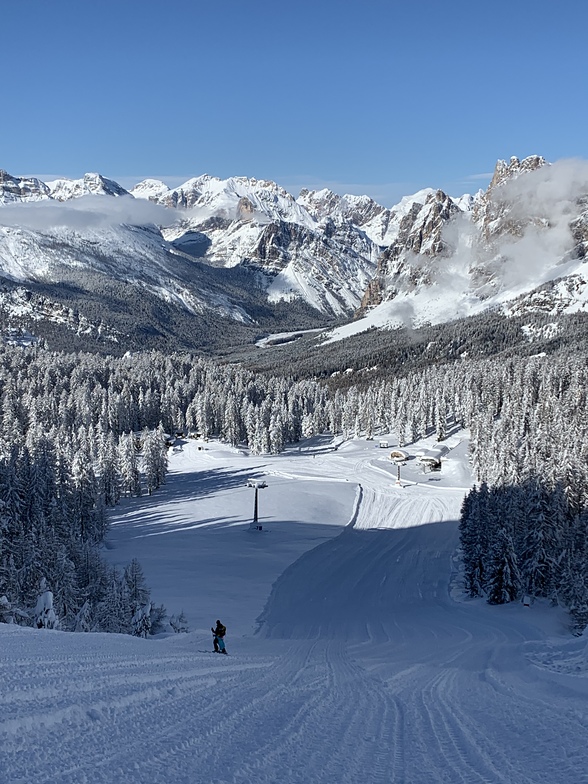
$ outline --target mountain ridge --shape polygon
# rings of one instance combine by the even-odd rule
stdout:
[[[172,189],[159,180],[146,179],[128,190],[100,174],[87,174],[79,180],[60,179],[45,183],[35,178],[19,178],[0,171],[0,276],[22,285],[37,282],[58,287],[73,273],[116,280],[139,291],[147,291],[194,317],[204,314],[267,329],[256,304],[250,313],[251,298],[271,311],[281,304],[278,328],[301,328],[301,321],[289,323],[287,312],[297,301],[309,310],[313,327],[335,320],[351,322],[331,335],[332,340],[367,329],[435,323],[516,302],[517,313],[550,308],[554,313],[584,310],[588,301],[587,272],[583,267],[588,245],[588,179],[585,162],[550,163],[535,155],[498,162],[488,190],[453,198],[440,189],[424,188],[388,209],[367,196],[340,195],[328,190],[302,190],[297,199],[276,182],[245,177],[222,179],[204,173]],[[244,288],[231,286],[231,295],[223,293],[223,276],[236,267],[243,272]],[[208,267],[219,270],[213,289],[206,282]],[[530,295],[542,286],[541,297]]]

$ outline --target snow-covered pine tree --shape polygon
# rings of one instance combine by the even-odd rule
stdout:
[[[521,579],[524,591],[531,596],[546,597],[550,595],[554,585],[556,569],[556,558],[555,535],[549,513],[549,505],[547,493],[538,480],[530,479],[523,485],[523,509],[528,522],[526,535],[520,560]]]
[[[488,571],[486,579],[486,590],[488,604],[503,604],[513,601],[518,597],[520,589],[520,579],[510,526],[504,518],[497,526],[497,529],[493,536],[490,550]]]
[[[129,600],[134,614],[139,607],[143,607],[149,602],[150,596],[150,592],[147,586],[144,575],[143,570],[139,562],[135,557],[127,566],[124,571],[124,579],[128,589],[129,595]]]
[[[137,451],[135,445],[135,440],[132,432],[127,434],[122,434],[119,440],[118,448],[120,464],[121,484],[121,488],[124,495],[133,496],[141,496],[141,485]]]
[[[40,582],[39,591],[34,611],[34,620],[36,628],[55,629],[59,629],[59,620],[55,611],[53,603],[53,593],[49,589],[45,578],[43,577]]]

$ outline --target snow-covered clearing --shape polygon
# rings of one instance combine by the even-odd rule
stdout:
[[[469,480],[465,443],[455,437],[440,473],[424,474],[414,458],[401,468],[401,487],[396,484],[397,470],[377,441],[332,442],[318,438],[277,457],[257,457],[214,443],[189,442],[171,456],[169,482],[153,496],[125,502],[113,513],[108,555],[114,564],[140,558],[155,603],[163,602],[171,614],[184,610],[192,632],[145,641],[121,635],[73,634],[0,625],[0,782],[64,783],[312,784],[328,780],[337,784],[462,782],[567,784],[588,781],[588,640],[569,637],[565,613],[539,605],[494,607],[461,598],[456,575],[457,516]],[[228,626],[228,657],[212,655],[210,627],[218,617]],[[255,490],[245,485],[250,478],[266,481],[268,486],[258,491],[260,531],[249,531]]]

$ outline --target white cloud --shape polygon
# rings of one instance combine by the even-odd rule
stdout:
[[[440,260],[434,272],[444,284],[456,290],[463,285],[463,275],[477,267],[489,282],[486,294],[497,293],[501,291],[522,292],[569,271],[561,265],[575,245],[569,223],[580,213],[579,198],[588,194],[588,162],[583,160],[562,160],[509,180],[493,190],[491,209],[498,218],[498,225],[502,227],[489,248],[480,235],[480,228],[471,223],[469,228],[464,220],[453,221],[444,232],[445,241],[457,249],[451,259]],[[475,283],[481,285],[481,277]]]
[[[468,175],[464,177],[464,182],[475,181],[480,181],[480,180],[489,182],[493,176],[493,172],[487,172],[483,173]]]
[[[60,202],[49,199],[35,202],[27,202],[4,205],[0,208],[0,226],[17,226],[40,231],[58,227],[66,227],[74,229],[95,228],[122,224],[137,225],[155,224],[160,225],[169,225],[179,216],[178,212],[145,200],[140,200],[129,197],[114,198],[109,196],[88,195],[65,202]]]

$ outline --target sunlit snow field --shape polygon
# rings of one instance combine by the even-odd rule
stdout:
[[[378,441],[311,439],[276,457],[257,456],[214,442],[185,441],[182,451],[171,451],[168,483],[153,496],[124,501],[112,514],[106,557],[120,566],[136,556],[141,562],[155,603],[164,603],[171,615],[184,610],[191,632],[145,640],[120,635],[74,634],[0,626],[0,782],[14,782],[244,784],[384,783],[483,782],[516,784],[588,781],[588,639],[569,636],[566,613],[541,604],[494,607],[463,597],[459,580],[457,521],[461,502],[471,483],[467,462],[467,440],[453,435],[440,472],[424,473],[416,452],[436,446],[432,441],[411,445],[397,485],[397,467],[389,460],[394,438],[382,449]],[[213,655],[210,628],[219,617],[227,627],[228,657]],[[260,531],[250,530],[255,490],[246,483],[252,479],[268,484],[258,491]]]

